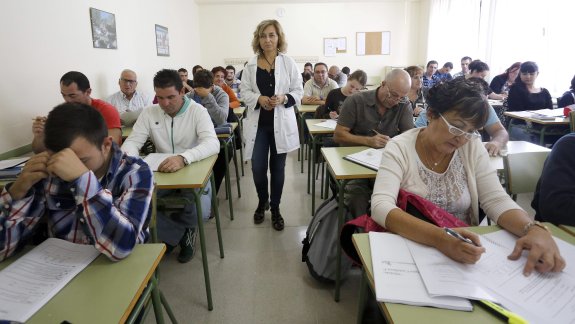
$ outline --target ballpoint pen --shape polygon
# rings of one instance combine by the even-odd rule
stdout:
[[[449,235],[462,241],[473,245],[475,246],[479,246],[477,244],[468,238],[464,237],[459,233],[449,228],[445,227],[444,226],[444,231]]]
[[[484,308],[505,320],[506,319],[508,323],[513,324],[526,324],[529,322],[523,318],[519,315],[508,310],[497,304],[490,301],[484,300],[478,300],[479,305],[483,306]]]

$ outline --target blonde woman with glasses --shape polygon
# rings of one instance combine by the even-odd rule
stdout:
[[[487,216],[500,226],[518,237],[515,248],[509,251],[508,259],[517,260],[524,250],[528,250],[528,259],[523,269],[524,275],[528,275],[534,270],[541,272],[559,272],[566,266],[549,231],[542,225],[531,220],[526,212],[519,207],[502,188],[495,170],[491,167],[488,154],[482,144],[477,130],[484,126],[489,116],[489,105],[480,85],[472,81],[460,78],[431,87],[427,98],[429,106],[427,110],[429,121],[428,127],[414,129],[394,138],[385,149],[375,183],[372,198],[372,219],[390,231],[417,242],[434,247],[450,258],[459,262],[471,264],[477,262],[485,251],[478,235],[463,229],[454,229],[472,244],[451,236],[443,229],[409,214],[396,207],[398,191],[402,189],[423,197],[470,225],[479,225],[479,205],[486,212]]]

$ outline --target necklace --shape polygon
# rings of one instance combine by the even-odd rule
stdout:
[[[270,88],[274,88],[274,85],[272,81],[273,74],[272,72],[274,68],[275,64],[275,60],[277,56],[278,55],[276,55],[271,63],[270,62],[266,57],[265,54],[261,54],[261,55],[268,64],[270,69],[268,73],[269,73],[270,79]]]
[[[445,159],[447,156],[447,154],[442,157],[438,162],[434,162],[429,158],[426,147],[425,146],[422,141],[423,150],[426,162],[430,167],[431,171],[434,171],[436,167],[442,163]]]

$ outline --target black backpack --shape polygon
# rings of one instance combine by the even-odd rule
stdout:
[[[302,262],[306,263],[310,273],[316,280],[326,283],[334,283],[336,279],[337,259],[337,250],[339,246],[339,238],[340,232],[338,228],[338,201],[333,197],[321,204],[318,208],[308,227],[305,238],[302,242],[303,246],[302,253]],[[352,261],[342,252],[341,261],[341,278],[343,279],[345,275],[352,265]],[[344,223],[351,219],[351,215],[346,207]]]

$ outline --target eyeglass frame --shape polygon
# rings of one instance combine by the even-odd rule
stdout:
[[[407,103],[408,101],[408,97],[406,96],[399,96],[394,90],[393,98],[392,95],[392,91],[391,87],[387,84],[385,84],[385,87],[387,87],[387,92],[388,92],[386,100],[392,99],[394,102],[401,103]]]
[[[127,84],[131,84],[133,85],[137,84],[137,80],[132,80],[128,79],[120,78],[120,81]]]
[[[457,137],[463,136],[468,140],[472,140],[478,138],[482,137],[481,136],[477,130],[475,130],[472,132],[467,132],[457,127],[452,125],[443,117],[441,113],[439,113],[440,118],[441,117],[448,127],[448,129],[449,133]]]

